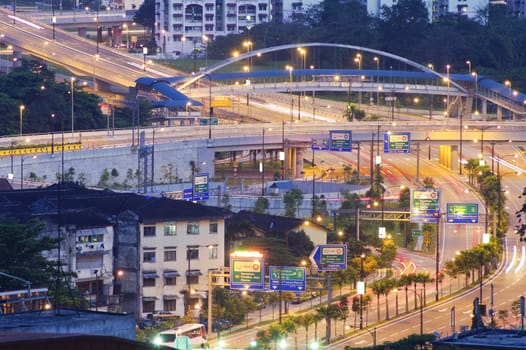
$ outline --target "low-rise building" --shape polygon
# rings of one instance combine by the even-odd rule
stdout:
[[[190,306],[201,303],[206,295],[187,292],[194,290],[208,290],[207,276],[209,271],[219,269],[224,263],[225,218],[228,214],[222,208],[210,207],[190,202],[144,196],[132,193],[120,193],[104,190],[94,190],[76,186],[55,185],[45,188],[0,192],[0,205],[4,215],[18,218],[22,222],[34,218],[45,224],[41,234],[59,238],[61,242],[57,249],[47,252],[47,258],[60,260],[63,270],[74,277],[72,282],[75,287],[84,292],[93,309],[130,313],[138,319],[146,318],[148,314],[167,313],[177,316],[183,316]]]

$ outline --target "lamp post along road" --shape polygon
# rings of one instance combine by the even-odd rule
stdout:
[[[19,125],[20,123],[19,131],[20,137],[23,133],[23,112],[25,108],[25,106],[24,105],[20,105],[19,108]]]

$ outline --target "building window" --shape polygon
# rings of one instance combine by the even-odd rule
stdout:
[[[166,249],[164,252],[164,261],[176,261],[176,249]]]
[[[187,226],[187,234],[192,235],[198,235],[199,233],[199,224],[197,223],[188,223]]]
[[[217,222],[211,222],[209,225],[209,232],[212,234],[217,234],[218,232],[218,226]]]
[[[143,312],[146,313],[153,313],[155,309],[155,302],[154,300],[150,301],[151,300],[145,301],[147,300],[143,300]]]
[[[199,275],[189,275],[191,276],[187,276],[187,284],[199,284]]]
[[[155,287],[156,278],[143,278],[143,287]]]
[[[143,230],[143,234],[146,238],[147,237],[155,236],[156,233],[155,226],[144,226]]]
[[[173,286],[177,285],[176,280],[177,280],[176,277],[166,277],[165,280],[165,285],[168,285]]]
[[[176,223],[174,222],[170,222],[172,223],[166,223],[164,229],[164,235],[167,236],[175,236],[177,232],[176,227]]]
[[[156,260],[156,256],[155,251],[144,251],[143,254],[143,262],[155,262]]]
[[[177,300],[166,300],[165,298],[163,305],[163,310],[168,311],[176,311]]]
[[[189,246],[187,249],[187,260],[198,260],[199,258],[199,247],[197,247]]]
[[[211,246],[213,247],[209,247],[208,252],[208,258],[211,259],[218,259],[218,247],[216,246]]]

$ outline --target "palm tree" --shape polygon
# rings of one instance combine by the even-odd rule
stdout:
[[[278,324],[273,324],[268,328],[270,338],[274,343],[274,348],[277,349],[277,345],[279,340],[283,338],[284,332],[283,328]]]
[[[315,326],[315,338],[314,338],[317,343],[318,337],[317,331],[318,329],[318,322],[322,320],[325,316],[321,313],[316,310],[316,313],[312,314],[313,318],[313,322]]]
[[[297,318],[298,324],[305,328],[305,344],[309,344],[308,335],[309,328],[314,322],[314,314],[309,313],[301,315]]]
[[[415,293],[415,300],[416,298],[416,284],[418,283],[422,283],[423,287],[423,293],[424,293],[423,297],[424,301],[424,305],[426,305],[426,283],[429,283],[435,280],[430,277],[429,273],[416,273],[418,274],[414,274],[413,279],[414,277]],[[415,307],[416,305],[416,299],[415,301]]]
[[[375,281],[369,284],[369,286],[373,292],[376,296],[377,300],[377,321],[381,320],[380,319],[380,296],[383,292],[383,287],[380,279],[379,281]]]
[[[272,306],[272,320],[274,320],[275,308],[276,306],[279,302],[279,294],[277,293],[269,293],[268,300],[268,304]]]
[[[390,320],[389,311],[389,300],[388,296],[389,294],[395,286],[396,284],[396,279],[392,278],[387,278],[382,280],[383,281],[382,292],[385,296],[386,312],[386,320]]]
[[[409,312],[408,305],[408,289],[409,287],[412,283],[412,274],[408,274],[410,275],[401,275],[398,281],[399,286],[404,288],[405,292],[405,312],[407,313]]]
[[[295,322],[294,317],[291,317],[284,319],[281,325],[285,337],[285,341],[287,339],[288,335],[289,334],[293,332],[297,334],[296,330],[298,325],[296,321]],[[296,349],[297,347],[297,336],[296,337]]]
[[[330,328],[331,310],[330,311],[329,306],[320,306],[316,311],[316,313],[320,316],[320,320],[323,319],[325,320],[326,324],[326,333],[327,335]]]

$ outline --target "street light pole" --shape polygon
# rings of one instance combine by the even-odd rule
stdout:
[[[148,53],[148,49],[145,45],[143,48],[143,71],[146,71],[146,57]]]
[[[73,137],[74,131],[74,91],[75,85],[74,87],[75,78],[73,77],[72,76],[70,80],[71,92],[71,133]]]
[[[438,301],[439,299],[439,247],[440,225],[441,213],[437,211],[436,220],[436,224],[437,229],[436,236],[436,246],[435,267],[435,292],[436,290],[435,300]]]
[[[19,108],[20,115],[19,116],[20,125],[19,132],[20,136],[22,135],[23,131],[23,112],[25,108],[25,106],[24,105],[20,105]]]

